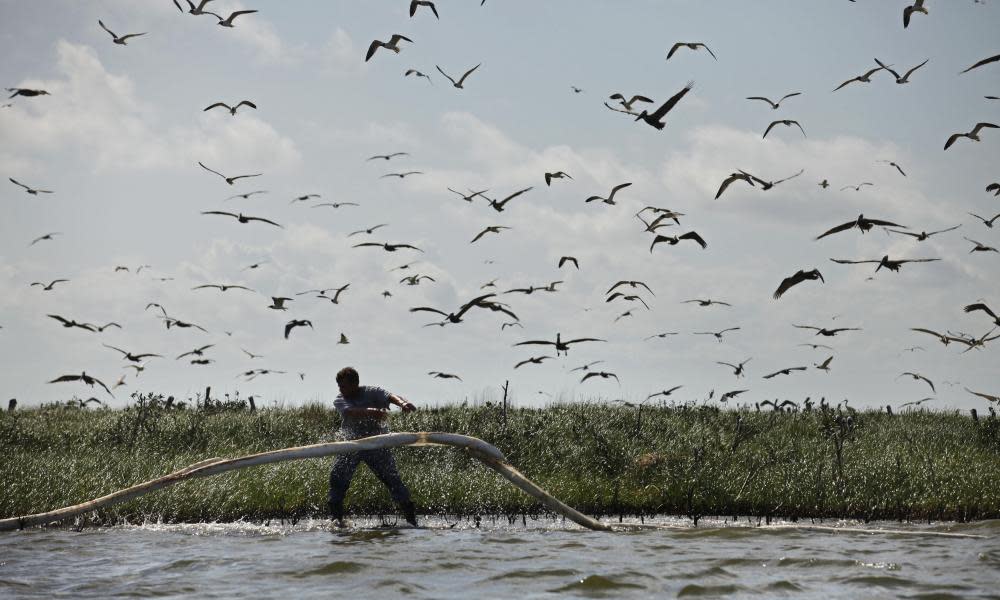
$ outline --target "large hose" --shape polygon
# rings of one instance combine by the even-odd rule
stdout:
[[[587,516],[564,504],[528,479],[507,462],[503,454],[495,447],[477,438],[457,434],[430,432],[381,434],[356,440],[326,443],[284,449],[249,455],[233,459],[213,458],[196,463],[164,476],[76,505],[45,512],[0,520],[0,531],[7,531],[51,523],[91,511],[127,501],[185,480],[209,476],[245,467],[306,458],[314,458],[370,450],[413,445],[441,445],[463,448],[526,493],[537,499],[548,508],[582,526],[594,530],[612,531],[611,527]]]

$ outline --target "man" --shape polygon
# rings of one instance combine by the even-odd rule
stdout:
[[[340,392],[334,404],[341,418],[340,437],[348,440],[389,433],[388,420],[390,405],[395,404],[405,412],[415,411],[417,406],[378,386],[360,386],[358,372],[352,367],[346,367],[337,372],[336,379]],[[392,498],[402,509],[407,522],[416,527],[415,506],[411,500],[409,491],[400,478],[393,456],[388,449],[377,449],[340,455],[335,458],[331,472],[328,504],[331,516],[339,527],[344,525],[343,501],[359,462],[364,461],[382,483],[388,487]]]

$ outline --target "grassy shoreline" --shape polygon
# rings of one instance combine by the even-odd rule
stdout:
[[[393,431],[444,431],[476,436],[498,447],[519,470],[567,504],[596,516],[671,514],[688,516],[696,522],[702,516],[749,516],[759,518],[848,518],[866,520],[974,520],[1000,517],[1000,421],[992,416],[976,420],[950,412],[914,411],[893,415],[874,411],[840,412],[828,408],[797,412],[721,410],[715,407],[646,406],[642,409],[596,402],[509,409],[505,422],[500,406],[429,408],[407,415],[393,413]],[[329,405],[250,410],[240,401],[181,409],[165,408],[159,396],[139,396],[126,410],[87,410],[51,407],[0,413],[0,519],[48,510],[85,501],[210,457],[229,457],[332,440],[339,418]],[[313,459],[257,467],[182,484],[99,512],[91,520],[102,523],[150,520],[175,522],[255,520],[324,516],[330,459]],[[451,448],[406,448],[394,451],[402,474],[422,513],[458,516],[543,514],[541,506],[476,461]],[[395,512],[387,493],[365,467],[358,470],[346,503],[350,512],[375,515]]]

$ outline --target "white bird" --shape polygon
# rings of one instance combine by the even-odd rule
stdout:
[[[210,14],[219,19],[218,25],[225,27],[232,28],[234,27],[233,20],[237,17],[244,14],[249,14],[259,12],[256,10],[239,10],[231,13],[227,18],[223,19],[220,15],[206,11],[203,12],[206,14]]]
[[[980,131],[985,128],[1000,128],[998,125],[985,122],[981,122],[976,124],[972,131],[965,133],[956,133],[951,135],[946,142],[943,150],[947,150],[959,137],[965,137],[977,142],[981,141],[979,134]]]
[[[463,84],[466,78],[482,65],[480,63],[475,66],[464,73],[457,82],[450,76],[442,70],[439,66],[435,65],[438,71],[450,81],[451,81],[454,87],[458,89],[464,89]]]
[[[106,27],[100,19],[98,25],[113,37],[113,43],[121,45],[126,45],[127,41],[129,38],[141,36],[146,34],[146,32],[133,34],[128,34],[121,36],[119,36]]]
[[[377,40],[373,40],[370,45],[366,55],[365,62],[369,61],[379,47],[385,48],[398,54],[401,50],[398,44],[401,40],[413,43],[413,41],[405,36],[398,34],[393,34],[388,43]]]

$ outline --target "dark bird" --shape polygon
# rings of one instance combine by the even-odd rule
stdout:
[[[486,189],[481,191],[475,191],[470,189],[468,194],[464,194],[453,189],[449,187],[448,190],[462,197],[462,199],[468,202],[472,202],[475,197],[481,195],[490,190]],[[484,199],[487,198],[483,195]]]
[[[995,327],[988,332],[977,338],[973,336],[967,336],[963,334],[957,334],[961,337],[952,336],[950,340],[964,344],[968,347],[962,352],[964,353],[974,349],[979,349],[985,346],[985,343],[993,340],[1000,339],[1000,335],[993,336],[991,335],[996,329]]]
[[[559,179],[566,178],[573,179],[570,175],[562,171],[552,172],[554,173],[547,172],[543,175],[547,186],[550,186],[551,179]]]
[[[525,360],[518,362],[514,367],[515,369],[526,364],[542,364],[543,360],[554,358],[546,355],[547,356],[533,357],[529,358]]]
[[[563,341],[560,333],[557,333],[556,339],[555,341],[539,340],[531,340],[517,343],[513,346],[530,345],[551,345],[555,347],[558,357],[559,353],[568,354],[569,347],[571,344],[591,341],[605,342],[606,340],[595,338],[580,338]]]
[[[217,289],[223,292],[225,292],[231,289],[239,289],[254,292],[252,289],[241,285],[221,284],[204,284],[192,288],[192,290],[211,288]]]
[[[715,332],[694,332],[695,335],[712,335],[716,337],[718,342],[722,343],[723,334],[727,333],[725,332],[740,330],[740,327],[731,327]]]
[[[82,381],[89,386],[92,386],[96,383],[106,390],[109,395],[113,395],[109,388],[102,382],[96,378],[89,376],[84,372],[79,375],[64,375],[46,383],[51,383],[75,381]]]
[[[442,70],[439,66],[435,65],[438,71],[445,77],[452,82],[453,86],[458,89],[464,89],[463,84],[466,78],[482,65],[480,63],[475,66],[467,71],[462,75],[458,81],[456,81],[450,76]]]
[[[936,390],[934,384],[931,380],[924,376],[920,374],[912,372],[903,372],[896,378],[897,380],[901,377],[906,376],[910,376],[914,381],[921,380],[927,383],[936,394]]]
[[[571,90],[575,93],[578,94],[583,92],[584,90],[581,88],[575,86],[571,86]]]
[[[233,185],[236,180],[243,178],[256,177],[262,175],[262,173],[235,176],[233,177],[228,177],[220,173],[209,168],[199,161],[198,163],[202,168],[223,178],[229,185]]]
[[[646,401],[660,395],[667,397],[671,395],[675,391],[683,387],[683,385],[679,385],[673,387],[669,389],[654,393],[647,396]]]
[[[1000,396],[992,395],[984,393],[977,392],[967,389],[969,388],[964,388],[968,393],[972,394],[992,402],[1000,403]]]
[[[106,347],[118,351],[123,355],[123,359],[131,362],[142,363],[144,358],[155,357],[163,357],[160,355],[151,353],[135,354],[107,344],[101,344]]]
[[[40,193],[45,193],[49,194],[54,192],[49,190],[39,189],[32,188],[13,179],[14,178],[9,178],[9,181],[25,189],[28,194],[32,195],[36,195]]]
[[[425,6],[430,8],[434,14],[436,18],[440,19],[433,1],[432,3],[430,0],[411,0],[409,9],[409,13],[411,18],[414,16],[416,11],[419,6]]]
[[[1000,53],[998,55],[986,58],[978,62],[966,69],[960,72],[960,74],[965,73],[982,66],[995,62],[1000,61]]]
[[[233,12],[227,17],[224,20],[220,15],[206,11],[205,14],[210,14],[216,17],[220,21],[216,24],[224,27],[233,28],[234,26],[233,22],[235,18],[241,15],[259,12],[256,10],[239,10]]]
[[[190,0],[185,0],[189,6],[188,12],[193,15],[209,14],[204,11],[205,5],[209,2],[214,0],[201,0],[197,6]],[[184,12],[184,10],[179,3],[178,0],[173,0],[176,7],[182,12]]]
[[[337,344],[341,345],[345,345],[350,343],[348,339],[344,333],[341,333],[338,341]]]
[[[848,331],[860,331],[862,328],[834,328],[830,329],[812,326],[792,324],[797,328],[815,330],[817,335],[821,335],[827,337],[832,337],[841,332]]]
[[[382,224],[378,224],[369,228],[355,231],[349,233],[347,237],[349,237],[363,233],[368,234],[372,234],[375,230],[388,225],[384,223]]]
[[[724,403],[733,398],[734,398],[740,394],[747,392],[749,390],[735,390],[724,393],[720,396],[718,400],[720,403]]]
[[[395,152],[390,154],[378,155],[374,155],[366,159],[366,161],[369,161],[377,159],[382,159],[387,161],[395,157],[402,156],[407,156],[410,154],[406,152]]]
[[[578,261],[575,257],[569,256],[562,256],[559,260],[557,268],[561,268],[565,263],[570,262],[579,270],[579,266]]]
[[[707,307],[713,305],[721,305],[729,307],[733,306],[729,303],[710,299],[691,299],[680,302],[683,303],[697,303],[701,307]]]
[[[741,171],[737,173],[731,173],[722,183],[714,199],[718,199],[727,188],[733,183],[740,180],[744,181],[752,187],[755,185],[752,176],[745,172]]]
[[[249,106],[250,108],[257,109],[257,106],[252,102],[248,100],[243,100],[234,106],[230,106],[223,102],[217,102],[203,109],[203,112],[210,110],[217,107],[222,107],[228,110],[232,116],[236,116],[237,109],[241,106]]]
[[[420,252],[424,251],[417,247],[409,244],[395,244],[387,243],[366,242],[357,244],[352,247],[380,247],[388,252],[394,252],[400,249],[412,249]]]
[[[647,341],[656,338],[664,338],[669,335],[678,335],[678,332],[664,332],[645,337],[643,341]]]
[[[95,328],[97,332],[102,332],[106,329],[113,326],[121,330],[121,326],[117,323],[113,322],[110,322],[102,326],[99,326],[91,324],[87,324]]]
[[[423,172],[417,171],[406,171],[408,172],[392,173],[388,173],[381,176],[380,178],[395,177],[399,177],[397,178],[403,179],[408,176],[418,174],[423,174]]]
[[[79,323],[74,320],[68,320],[58,315],[49,314],[48,316],[58,321],[66,328],[71,328],[75,327],[87,330],[88,331],[95,332],[96,330],[93,325],[86,323]]]
[[[963,240],[964,239],[974,244],[973,249],[968,253],[979,252],[999,252],[996,248],[986,245],[982,243],[963,236]]]
[[[666,60],[669,60],[676,52],[679,48],[687,48],[693,50],[698,50],[699,48],[703,48],[711,54],[716,61],[718,59],[706,44],[698,42],[696,43],[692,43],[678,42],[673,45],[668,53]]]
[[[51,95],[48,91],[38,89],[18,88],[7,88],[5,90],[13,93],[7,98],[10,99],[16,97],[16,96],[33,97],[44,95]]]
[[[785,95],[776,102],[772,101],[765,97],[748,97],[745,99],[752,100],[758,100],[767,102],[773,110],[777,110],[779,107],[781,102],[788,98],[796,96],[801,95],[801,92],[796,92]]]
[[[911,328],[911,330],[928,334],[934,336],[944,345],[948,345],[954,339],[951,337],[928,329],[922,328]]]
[[[530,191],[534,186],[522,189],[508,196],[500,201],[494,199],[490,199],[483,196],[489,203],[491,207],[495,209],[498,212],[502,212],[506,204],[511,200],[526,192]]]
[[[848,185],[841,188],[840,187],[840,191],[844,191],[844,190],[853,188],[856,192],[860,192],[861,187],[866,186],[874,186],[874,184],[870,182],[863,182],[857,185]]]
[[[463,381],[458,375],[436,371],[431,371],[427,373],[435,378],[446,379],[455,379],[459,381]]]
[[[275,310],[287,310],[287,307],[284,306],[284,302],[293,301],[293,298],[285,297],[272,297],[272,304],[266,307]]]
[[[831,350],[833,350],[833,348],[827,345],[820,344],[806,343],[801,343],[796,346],[805,346],[810,347],[813,349],[817,349],[821,348]]]
[[[930,59],[926,60],[909,70],[903,75],[901,76],[895,71],[888,66],[884,64],[876,58],[875,62],[888,71],[896,78],[896,84],[904,84],[909,83],[909,78],[911,74],[926,64]]]
[[[993,192],[995,196],[1000,196],[1000,183],[994,182],[985,187],[986,193]]]
[[[925,402],[935,399],[932,397],[926,397],[916,401],[911,401],[903,403],[899,407],[900,409],[905,408],[911,406],[918,406]]]
[[[656,296],[645,282],[633,280],[632,281],[622,280],[617,282],[608,289],[605,293],[606,295],[610,294],[617,288],[623,285],[628,286],[632,288],[643,287],[652,295]]]
[[[885,67],[880,66],[870,70],[862,75],[849,79],[841,84],[833,90],[835,92],[853,82],[870,83],[872,76],[879,71],[885,69]]]
[[[964,312],[969,313],[976,311],[983,311],[993,319],[995,325],[1000,326],[1000,317],[985,304],[983,303],[973,303],[964,307]]]
[[[669,99],[651,114],[644,110],[637,116],[636,121],[642,120],[657,129],[662,130],[666,124],[663,120],[664,116],[693,88],[693,82],[689,82],[684,88]]]
[[[779,124],[787,126],[791,126],[794,125],[798,127],[802,133],[803,137],[807,137],[803,129],[798,121],[789,119],[779,119],[771,122],[766,129],[762,137],[762,138],[766,138],[767,134],[770,132],[773,127]]]
[[[248,199],[250,196],[260,194],[269,193],[265,190],[257,190],[241,194],[237,194],[226,198],[226,201],[238,198]]]
[[[41,286],[43,291],[49,291],[53,290],[53,286],[59,283],[64,282],[68,282],[68,279],[56,279],[47,284],[40,282],[34,282],[30,284],[30,287]]]
[[[898,272],[903,264],[914,262],[932,262],[942,260],[937,258],[908,259],[890,260],[887,254],[878,260],[859,260],[829,259],[833,262],[840,264],[864,264],[869,263],[878,265],[875,270],[877,273],[882,267],[894,272]]]
[[[417,285],[423,280],[436,281],[433,277],[423,274],[415,274],[404,278],[399,281],[399,283],[405,283],[412,286]]]
[[[208,215],[221,215],[235,217],[239,223],[245,224],[254,221],[258,221],[274,225],[280,228],[282,227],[281,225],[268,219],[250,216],[246,216],[241,213],[236,214],[224,211],[202,211],[201,214]]]
[[[657,243],[666,242],[671,245],[677,245],[682,240],[691,240],[699,244],[703,249],[707,248],[707,243],[696,231],[692,231],[676,236],[668,236],[657,234],[650,246],[650,252],[652,252],[653,248]]]
[[[106,27],[100,19],[99,24],[101,28],[111,35],[115,44],[126,45],[128,39],[131,38],[141,36],[146,34],[146,32],[119,36]]]
[[[818,279],[825,283],[825,280],[817,268],[809,271],[799,270],[794,274],[784,279],[774,293],[772,298],[778,299],[792,287],[805,281]]]
[[[638,295],[627,295],[620,292],[615,292],[608,297],[605,301],[610,302],[620,297],[627,301],[637,301],[641,303],[649,310],[650,308],[646,302]]]
[[[612,205],[616,204],[614,200],[615,194],[620,190],[632,185],[631,181],[626,183],[620,184],[613,187],[608,197],[603,197],[595,195],[588,198],[584,201],[588,203],[595,200],[599,200],[607,204]]]
[[[965,133],[956,133],[951,135],[946,142],[944,149],[946,151],[959,137],[964,137],[977,142],[981,141],[979,134],[980,131],[985,128],[1000,128],[998,125],[985,122],[981,122],[976,124],[972,131]]]
[[[313,193],[309,193],[311,194],[306,194],[298,196],[294,198],[290,201],[290,204],[293,204],[297,202],[304,202],[314,198],[320,198],[322,194]]]
[[[312,330],[313,326],[311,321],[302,319],[302,320],[297,319],[293,319],[286,324],[284,330],[284,335],[285,339],[288,339],[291,332],[295,327],[304,326],[309,326]]]
[[[569,372],[582,371],[588,371],[592,366],[603,363],[606,361],[600,360],[596,361],[593,361],[582,366],[571,369]]]
[[[903,11],[903,19],[904,29],[908,27],[910,21],[911,15],[915,12],[926,14],[928,14],[927,8],[923,6],[925,0],[915,0],[915,3],[911,6],[905,7]]]
[[[430,307],[414,307],[409,309],[409,312],[430,312],[442,315],[445,318],[443,322],[460,323],[464,314],[472,308],[475,307],[485,308],[485,301],[489,298],[495,297],[496,294],[491,293],[476,297],[462,305],[458,310],[453,313],[447,313],[441,310]]]
[[[763,376],[764,379],[770,379],[775,377],[779,375],[790,375],[792,371],[804,371],[808,368],[803,366],[801,367],[793,367],[782,369],[773,373]]]
[[[341,202],[339,203],[320,203],[313,206],[310,208],[327,207],[331,207],[337,209],[343,206],[361,206],[357,203],[351,202]]]
[[[187,356],[196,356],[201,357],[206,350],[214,346],[214,344],[208,344],[177,356],[175,360],[178,360]]]
[[[600,377],[603,379],[608,379],[613,377],[620,386],[620,381],[617,375],[613,373],[609,372],[599,371],[589,371],[581,378],[580,383],[582,383],[589,379],[593,377]]]
[[[425,78],[433,86],[433,80],[427,75],[418,70],[410,68],[404,73],[404,77],[409,77],[407,76],[413,75],[419,78]]]
[[[989,219],[986,219],[976,214],[972,213],[968,213],[969,215],[974,217],[982,221],[987,228],[992,228],[995,221],[1000,217],[1000,212],[996,215]]]
[[[830,356],[821,363],[817,364],[813,364],[816,369],[822,370],[828,373],[830,370],[830,363],[832,362],[833,356]]]
[[[619,102],[629,114],[636,114],[632,111],[632,107],[635,102],[653,103],[653,100],[647,97],[640,95],[633,95],[627,102],[625,98],[621,93],[616,93],[609,97],[609,99],[614,100],[618,100]],[[607,103],[604,104],[608,107]]]
[[[830,185],[827,179],[823,179],[818,185],[824,189],[828,188]]]
[[[744,366],[753,359],[752,357],[740,362],[737,366],[730,363],[717,361],[716,364],[727,366],[734,370],[734,375],[738,378],[744,375]]]
[[[474,243],[481,238],[487,233],[500,233],[501,230],[506,229],[511,229],[511,227],[503,226],[487,226],[483,231],[479,233],[472,239],[470,243]]]
[[[906,174],[900,166],[896,163],[892,161],[884,160],[877,161],[881,163],[887,164],[895,168],[902,176],[906,176]]]
[[[798,172],[790,176],[774,181],[766,181],[753,175],[741,170],[740,172],[750,177],[756,183],[760,184],[763,191],[767,191],[779,184],[797,177],[804,173],[804,169],[802,169]]]
[[[863,233],[870,231],[875,226],[908,228],[905,226],[888,221],[875,219],[866,219],[861,213],[855,220],[841,224],[832,228],[815,238],[817,240],[833,234],[849,230],[856,227]]]

